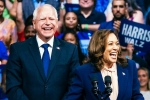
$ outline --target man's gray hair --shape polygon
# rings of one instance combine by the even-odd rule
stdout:
[[[41,6],[36,8],[33,13],[33,20],[35,20],[38,15],[38,11],[40,8],[47,7],[52,9],[53,11],[54,9],[54,12],[58,20],[58,16],[57,11],[52,5],[48,4],[45,4]]]

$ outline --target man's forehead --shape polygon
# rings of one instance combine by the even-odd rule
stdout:
[[[36,17],[40,16],[38,17],[46,17],[57,18],[57,17],[54,11],[52,11],[46,10],[48,11],[44,11],[38,12],[38,16]]]
[[[124,5],[125,3],[125,1],[123,0],[113,0],[112,5]]]

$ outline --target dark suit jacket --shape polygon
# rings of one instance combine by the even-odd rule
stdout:
[[[80,95],[84,95],[86,100],[98,100],[92,91],[93,86],[92,83],[93,78],[98,80],[98,87],[101,92],[103,92],[105,88],[102,76],[100,72],[95,70],[94,65],[90,63],[89,63],[77,68],[75,71],[76,76],[73,78],[72,83],[67,94],[65,95],[64,100],[80,100],[78,99],[82,96]],[[118,83],[118,96],[117,100],[144,100],[143,96],[140,94],[139,87],[139,82],[137,76],[137,70],[135,66],[135,62],[131,60],[128,60],[128,66],[124,67],[121,66],[117,64]],[[99,96],[99,100],[100,100],[100,94]],[[106,100],[110,100],[109,98]]]
[[[53,50],[52,48],[51,62],[48,71],[48,77],[46,80],[45,77],[40,54],[37,42],[35,37],[32,38],[22,43],[16,43],[10,46],[10,54],[6,69],[7,74],[6,77],[7,84],[6,85],[7,89],[7,93],[9,100],[58,100],[62,99],[63,96],[67,89],[68,83],[70,78],[73,74],[72,73],[75,67],[79,66],[78,57],[77,47],[74,45],[55,38],[54,39]]]

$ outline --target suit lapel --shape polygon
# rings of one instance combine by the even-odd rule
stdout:
[[[52,52],[50,65],[48,71],[47,82],[48,80],[49,79],[53,69],[58,59],[62,48],[60,47],[60,43],[58,39],[54,38],[54,42]]]
[[[29,49],[31,53],[31,55],[32,55],[36,65],[43,80],[44,82],[45,80],[44,71],[41,59],[40,53],[36,39],[36,37],[34,37],[30,39],[29,44]]]
[[[93,68],[92,71],[91,75],[90,73],[89,76],[92,84],[93,79],[98,81],[98,88],[100,92],[104,92],[105,88],[104,82],[102,76],[101,72],[96,70],[97,69]],[[105,97],[105,94],[103,94],[103,97]],[[110,100],[108,97],[107,100]],[[98,95],[100,96],[100,94]],[[101,97],[99,97],[99,98],[100,98]]]
[[[124,95],[125,93],[126,95],[126,90],[128,87],[127,88],[128,76],[128,70],[127,70],[118,64],[117,63],[117,68],[118,80],[118,84],[119,88],[118,92],[118,96],[117,100],[122,100],[122,99]]]

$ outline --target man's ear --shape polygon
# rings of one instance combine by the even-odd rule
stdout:
[[[36,21],[34,20],[32,20],[33,26],[34,30],[35,29],[35,25]]]

